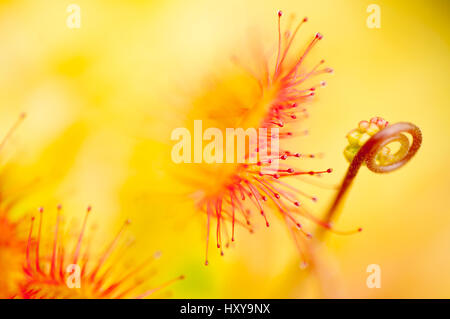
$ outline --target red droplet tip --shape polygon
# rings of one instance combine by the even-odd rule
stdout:
[[[280,17],[284,14],[283,13],[280,9],[278,12],[278,17]]]

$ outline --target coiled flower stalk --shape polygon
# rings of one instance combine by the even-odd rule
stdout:
[[[401,122],[391,125],[386,121],[379,117],[375,117],[368,121],[361,121],[356,129],[352,130],[347,136],[349,144],[344,151],[344,155],[350,163],[349,167],[336,196],[325,217],[325,223],[330,224],[336,213],[344,197],[348,191],[361,166],[365,164],[370,171],[377,173],[386,173],[394,171],[406,164],[416,153],[420,147],[422,142],[422,134],[419,128],[414,124],[407,122]],[[392,154],[389,145],[396,142],[401,145],[396,152]],[[405,134],[405,133],[412,137],[412,143]]]

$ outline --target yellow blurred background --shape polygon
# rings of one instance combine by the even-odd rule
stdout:
[[[49,206],[62,202],[75,217],[82,216],[87,205],[92,203],[101,236],[110,237],[125,218],[132,219],[131,231],[137,240],[136,259],[160,250],[158,283],[183,273],[187,279],[170,286],[173,298],[288,298],[319,297],[380,298],[450,298],[450,169],[450,110],[449,106],[450,7],[448,1],[402,1],[270,0],[188,1],[100,0],[46,1],[9,0],[0,2],[0,137],[23,110],[28,117],[1,156],[13,168],[7,182],[17,185],[38,177],[45,187],[36,190],[21,203],[16,213],[42,205]],[[276,13],[278,9],[310,18],[298,41],[303,42],[319,30],[325,37],[314,51],[314,57],[324,58],[335,71],[313,106],[307,125],[311,135],[297,140],[302,152],[324,152],[325,157],[308,161],[309,167],[318,169],[332,167],[335,171],[323,181],[337,185],[348,167],[342,153],[346,143],[345,134],[362,120],[381,115],[390,122],[409,121],[423,129],[423,145],[415,158],[402,169],[387,175],[375,175],[363,167],[350,192],[337,225],[341,228],[364,227],[364,232],[351,236],[328,235],[322,251],[327,279],[319,290],[316,276],[299,268],[299,256],[283,224],[275,223],[267,230],[260,226],[252,236],[238,229],[236,244],[221,256],[212,248],[209,267],[203,266],[206,217],[181,201],[174,201],[173,193],[182,192],[169,172],[172,166],[168,144],[170,131],[178,125],[183,112],[179,109],[192,87],[201,87],[203,79],[228,61],[243,36],[260,34],[268,46],[276,44]],[[368,264],[381,265],[382,288],[370,290],[366,285]],[[319,201],[311,210],[317,215],[322,215],[333,195],[333,190],[312,188]],[[381,9],[381,29],[371,29],[366,26],[368,4],[377,3]],[[81,8],[81,29],[70,29],[66,24],[68,6],[73,3]]]

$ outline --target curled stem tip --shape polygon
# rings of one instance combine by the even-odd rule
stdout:
[[[325,222],[328,223],[332,221],[345,195],[349,189],[361,166],[365,164],[370,171],[377,173],[386,173],[394,171],[406,164],[416,153],[420,147],[422,142],[422,134],[419,128],[414,124],[407,122],[400,122],[392,125],[380,118],[373,118],[370,122],[364,121],[360,122],[358,129],[351,131],[347,136],[349,144],[343,153],[350,162],[349,167],[336,196],[325,217]],[[395,154],[390,154],[390,150],[387,145],[395,142],[399,143],[400,147]],[[408,138],[404,133],[411,135],[412,143]]]

